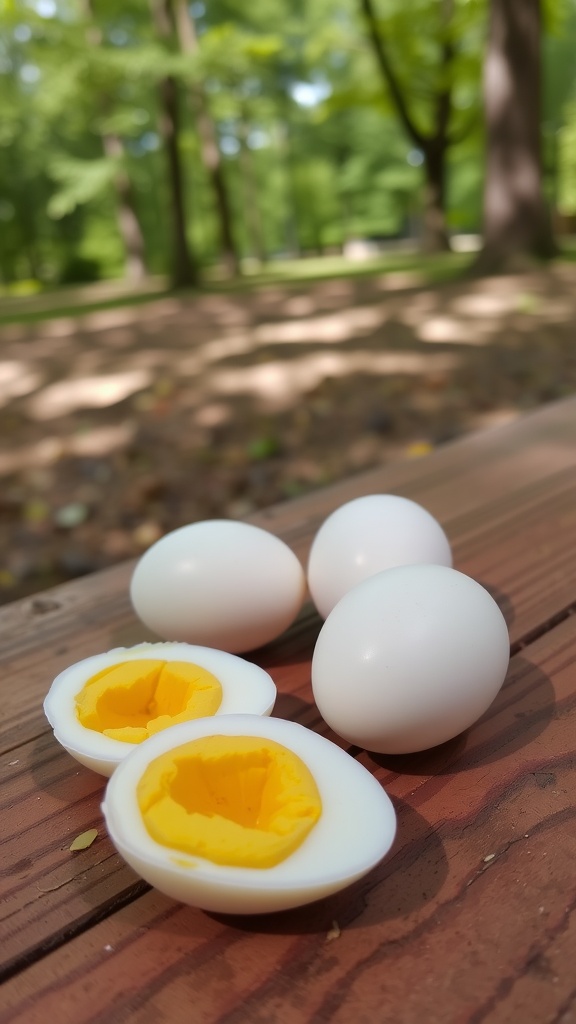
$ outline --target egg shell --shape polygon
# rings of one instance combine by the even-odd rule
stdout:
[[[509,660],[509,637],[504,617],[490,594],[473,579],[456,570],[439,565],[414,565],[392,568],[367,579],[345,595],[326,619],[316,642],[312,663],[312,688],[320,713],[334,731],[350,742],[376,752],[392,754],[412,752],[432,747],[452,738],[473,724],[489,707],[503,683]]]
[[[302,905],[336,892],[366,874],[382,859],[393,843],[396,826],[395,810],[381,785],[364,767],[331,741],[293,722],[272,718],[234,715],[185,723],[152,737],[125,760],[108,783],[102,808],[110,838],[127,863],[150,884],[174,899],[214,912],[241,914],[265,913]],[[161,754],[194,739],[214,734],[259,736],[274,740],[295,752],[313,773],[324,806],[319,820],[299,848],[281,863],[266,869],[228,867],[168,849],[153,841],[144,826],[135,793],[137,785],[148,763]]]
[[[316,533],[310,552],[307,569],[308,585],[314,602],[321,616],[325,618],[344,594],[363,580],[378,572],[401,564],[428,563],[452,566],[452,556],[449,542],[440,524],[425,508],[410,499],[390,494],[374,494],[360,497],[344,504],[330,514]]]
[[[80,763],[105,776],[110,776],[124,758],[135,749],[135,745],[115,739],[83,726],[76,715],[75,697],[92,676],[111,665],[126,661],[151,658],[169,661],[188,661],[205,668],[218,678],[222,687],[222,701],[215,716],[236,713],[244,713],[268,716],[272,711],[277,693],[275,685],[269,674],[259,667],[235,655],[213,649],[179,643],[142,643],[130,648],[121,647],[86,658],[62,671],[54,680],[44,702],[44,711],[53,729],[55,738]]]
[[[148,549],[137,564],[130,584],[130,595],[135,612],[146,625],[161,638],[210,646],[237,653],[254,649],[276,638],[293,622],[303,604],[306,588],[305,571],[296,556],[284,542],[267,531],[249,524],[227,520],[207,520],[184,526],[166,535]]]

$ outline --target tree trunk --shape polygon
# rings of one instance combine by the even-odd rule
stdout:
[[[493,272],[521,266],[531,259],[549,257],[555,253],[551,222],[542,193],[542,178],[540,122],[541,62],[541,0],[491,0],[489,34],[484,73],[484,93],[487,139],[487,155],[484,197],[484,246],[475,265],[481,272]]]
[[[443,30],[443,40],[441,44],[441,68],[443,84],[439,91],[431,95],[434,111],[434,124],[431,132],[425,133],[419,129],[409,107],[408,98],[401,87],[389,55],[377,17],[372,0],[359,0],[374,53],[383,81],[395,108],[400,122],[411,143],[423,152],[425,177],[424,200],[424,227],[421,247],[427,252],[445,251],[450,249],[445,217],[446,187],[446,156],[452,140],[449,134],[449,125],[452,108],[452,93],[450,74],[455,54],[455,48],[449,31],[454,12],[454,0],[441,0],[440,13]]]
[[[124,170],[120,169],[115,176],[114,183],[117,199],[117,220],[125,251],[125,275],[131,282],[139,282],[145,278],[147,271],[145,259],[145,247],[143,235],[136,211],[132,184],[128,175]],[[107,133],[102,136],[103,149],[107,156],[116,159],[122,158],[124,151],[123,143],[118,135]]]
[[[439,145],[429,144],[423,151],[425,177],[422,246],[424,252],[431,253],[451,250],[450,246],[445,217],[445,191],[446,147],[440,143]]]
[[[174,288],[191,287],[198,284],[199,274],[187,240],[183,174],[179,146],[179,129],[180,123],[177,81],[170,75],[161,80],[159,87],[160,105],[160,131],[164,144],[167,159],[172,229],[171,283]],[[160,38],[170,41],[174,34],[174,28],[169,0],[151,0],[151,10],[157,33]]]
[[[198,274],[190,250],[186,233],[186,219],[183,176],[179,148],[179,117],[177,87],[173,76],[168,76],[161,81],[160,86],[161,109],[160,128],[167,156],[172,228],[172,255],[171,278],[172,284],[175,288],[193,286],[198,283]]]
[[[233,232],[231,206],[217,136],[216,126],[211,116],[205,92],[199,83],[190,88],[190,100],[200,141],[202,161],[210,180],[215,198],[217,218],[219,224],[221,251],[226,266],[230,274],[237,276],[240,272],[240,264]],[[175,0],[175,17],[180,47],[183,53],[195,54],[199,48],[194,21],[186,0]]]

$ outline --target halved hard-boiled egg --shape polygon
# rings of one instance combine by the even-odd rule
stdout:
[[[190,721],[157,734],[128,755],[108,783],[102,808],[111,840],[129,865],[152,885],[174,899],[214,912],[247,914],[272,912],[308,903],[339,890],[366,874],[383,858],[394,840],[396,821],[392,803],[377,780],[358,762],[329,740],[292,721],[248,715],[227,715]]]
[[[276,698],[276,688],[270,676],[261,668],[235,655],[214,649],[180,643],[143,643],[130,648],[119,648],[84,659],[61,672],[53,681],[44,703],[45,714],[53,728],[55,737],[78,761],[108,777],[135,746],[176,724],[200,718],[240,713],[268,716],[271,712]]]

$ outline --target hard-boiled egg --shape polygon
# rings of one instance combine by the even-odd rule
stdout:
[[[490,706],[505,679],[509,658],[509,637],[504,617],[489,592],[473,579],[449,567],[434,565],[410,565],[389,569],[366,580],[345,594],[326,619],[316,642],[312,664],[312,687],[319,711],[334,731],[350,742],[374,751],[392,754],[418,751],[447,741],[473,724]]]
[[[453,565],[450,544],[440,524],[424,507],[409,499],[391,494],[373,494],[354,499],[339,507],[323,522],[314,539],[310,552],[307,570],[309,588],[314,602],[321,616],[325,618],[344,594],[363,580],[385,569],[399,565],[417,563],[433,563],[449,566]]]
[[[61,672],[53,681],[44,703],[45,714],[53,728],[55,737],[78,761],[104,775],[111,775],[117,766],[135,746],[175,724],[197,718],[242,713],[267,716],[271,713],[276,697],[276,688],[270,676],[262,669],[234,655],[213,649],[179,643],[145,643],[129,648],[119,648],[84,659]]]
[[[381,860],[391,846],[396,829],[393,806],[379,783],[363,766],[329,740],[293,722],[245,715],[229,715],[182,724],[153,737],[126,757],[108,784],[102,809],[111,839],[125,860],[148,882],[174,899],[216,912],[249,914],[275,911],[307,903],[334,892],[363,876]]]
[[[306,585],[304,570],[296,556],[286,544],[268,531],[246,523],[226,520],[207,520],[181,527],[164,536],[147,550],[137,564],[131,581],[130,594],[136,614],[151,630],[164,639],[200,644],[238,653],[256,648],[276,638],[293,622],[304,601]]]

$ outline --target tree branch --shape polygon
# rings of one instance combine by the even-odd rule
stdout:
[[[428,137],[419,131],[411,116],[403,93],[389,60],[388,55],[378,28],[375,12],[373,7],[372,0],[360,0],[375,54],[381,71],[387,85],[401,121],[407,133],[418,148],[425,149],[428,143]]]
[[[448,144],[449,136],[448,130],[452,111],[452,93],[453,85],[450,74],[456,51],[455,46],[450,34],[450,24],[454,11],[454,0],[442,0],[441,12],[442,30],[443,39],[441,51],[441,61],[440,68],[443,80],[443,86],[436,96],[435,140],[440,146],[445,148]]]

